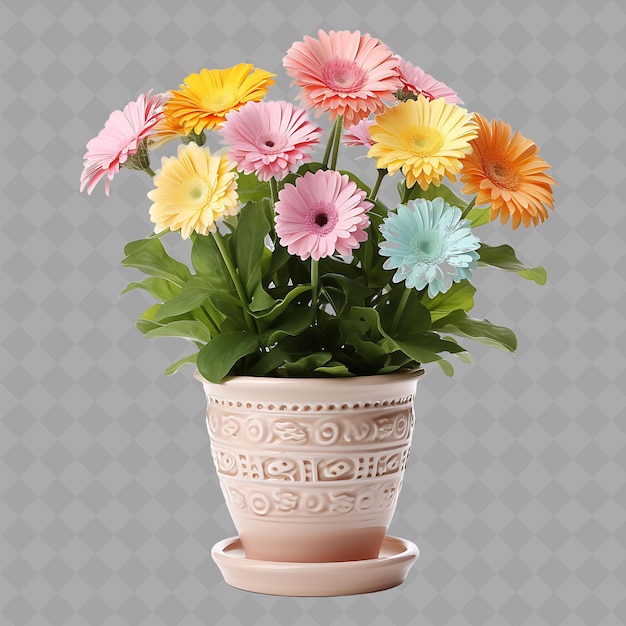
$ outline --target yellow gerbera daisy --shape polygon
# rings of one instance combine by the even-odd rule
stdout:
[[[193,73],[185,78],[180,91],[172,91],[171,96],[165,107],[165,117],[176,118],[187,135],[193,131],[198,135],[205,129],[212,129],[220,125],[229,111],[241,108],[247,101],[260,101],[266,95],[268,87],[275,83],[273,79],[275,74],[256,68],[251,64],[242,63],[226,69],[202,69],[199,74]]]
[[[532,222],[535,226],[549,217],[547,208],[554,209],[553,187],[558,183],[544,171],[551,167],[538,155],[539,149],[535,143],[517,132],[512,136],[512,127],[501,120],[492,119],[490,122],[480,114],[474,113],[479,129],[478,137],[472,141],[473,153],[463,160],[463,169],[460,179],[464,185],[462,192],[468,194],[477,194],[476,205],[487,205],[491,202],[490,220],[496,219],[499,215],[503,224],[511,218],[512,228],[517,229],[521,222],[527,228]]]
[[[153,203],[150,209],[150,220],[155,223],[155,234],[168,229],[175,231],[180,230],[182,238],[187,239],[193,231],[205,235],[216,230],[216,221],[225,216],[236,214],[239,210],[237,188],[237,176],[234,163],[230,162],[225,154],[211,155],[208,149],[199,147],[195,142],[185,145],[180,144],[177,157],[163,157],[161,163],[162,167],[155,175],[154,180],[155,188],[148,193],[148,197]]]
[[[420,94],[417,100],[408,100],[391,107],[375,118],[375,123],[369,128],[373,144],[367,156],[377,158],[376,168],[385,169],[391,174],[401,169],[406,178],[406,187],[411,187],[417,182],[424,191],[433,182],[437,187],[446,175],[453,183],[461,168],[461,159],[471,151],[470,141],[477,136],[477,126],[466,110],[454,104],[447,103],[443,98],[430,100]]]

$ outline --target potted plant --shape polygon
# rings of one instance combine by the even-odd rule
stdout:
[[[464,342],[471,339],[513,352],[517,341],[512,330],[469,315],[474,304],[473,274],[488,266],[510,271],[544,285],[545,269],[525,266],[509,245],[489,246],[478,237],[481,228],[510,222],[513,228],[543,223],[553,205],[553,181],[535,143],[504,123],[466,110],[456,92],[399,56],[378,39],[358,31],[323,32],[293,44],[283,59],[285,71],[301,89],[299,105],[266,97],[275,75],[246,63],[189,74],[179,88],[153,96],[150,91],[111,115],[100,134],[88,142],[80,188],[90,193],[103,177],[106,189],[121,168],[143,170],[153,177],[149,213],[155,229],[148,237],[127,244],[122,264],[146,275],[124,290],[144,289],[156,302],[137,318],[137,328],[148,337],[180,337],[190,341],[192,352],[166,370],[169,375],[191,364],[207,396],[207,421],[213,457],[225,498],[239,534],[215,545],[212,553],[228,582],[244,589],[280,594],[332,595],[376,590],[400,584],[418,553],[413,542],[386,536],[402,483],[414,425],[414,393],[425,364],[436,363],[451,377],[451,358],[471,361]],[[374,167],[367,181],[338,166],[340,149],[343,159],[367,155]],[[190,241],[189,259],[177,260],[164,247],[168,236]],[[329,116],[332,127],[326,137],[309,112]],[[156,153],[176,142],[177,150],[151,169]]]

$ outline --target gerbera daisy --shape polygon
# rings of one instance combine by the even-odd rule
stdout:
[[[287,72],[302,89],[300,96],[310,108],[317,108],[318,112],[329,112],[331,121],[342,115],[344,127],[348,128],[372,113],[377,114],[385,110],[385,100],[394,101],[394,93],[402,86],[397,71],[398,60],[394,58],[389,48],[377,39],[357,31],[326,32],[318,30],[318,40],[306,35],[303,42],[295,42],[284,57],[283,64]]]
[[[163,107],[167,99],[167,94],[156,94],[150,98],[151,90],[146,93],[140,95],[136,101],[129,102],[122,110],[116,110],[112,112],[99,134],[87,143],[80,183],[80,192],[87,186],[87,193],[90,194],[95,186],[101,178],[106,177],[105,184],[105,194],[109,195],[110,182],[129,157],[133,156],[140,148],[142,141],[154,133],[155,124],[163,117]]]
[[[296,170],[301,164],[312,160],[310,153],[313,147],[318,144],[322,129],[309,121],[307,111],[284,101],[250,102],[240,109],[227,114],[226,120],[219,129],[224,142],[230,146],[229,158],[237,164],[239,170],[247,174],[255,172],[260,180],[267,181],[271,178],[282,180],[288,173]]]
[[[390,213],[384,220],[380,227],[384,240],[379,243],[380,253],[387,258],[382,266],[386,269],[397,269],[392,280],[397,283],[404,281],[407,287],[421,290],[428,286],[428,294],[431,298],[448,290],[452,283],[471,278],[471,270],[477,267],[479,239],[472,234],[469,221],[461,219],[461,210],[444,202],[443,198],[438,197],[431,201],[422,199],[410,201],[405,205],[399,205],[396,213]]]
[[[370,222],[367,212],[373,204],[365,199],[366,194],[344,175],[334,170],[319,170],[314,173],[308,172],[296,181],[295,185],[288,184],[279,192],[279,199],[275,206],[276,218],[276,232],[282,244],[287,247],[290,254],[297,255],[304,261],[310,257],[314,260],[329,256],[336,252],[342,255],[348,255],[367,238],[366,229]]]
[[[266,95],[268,87],[275,83],[273,79],[275,74],[256,68],[251,64],[242,63],[226,69],[202,69],[200,73],[193,73],[185,78],[180,91],[172,91],[164,113],[167,117],[177,119],[186,134],[193,132],[199,134],[206,129],[210,130],[220,125],[229,111],[240,108],[247,102],[261,100]]]
[[[399,61],[398,70],[402,85],[401,92],[408,92],[413,98],[421,94],[430,100],[442,98],[447,102],[453,104],[463,103],[456,93],[444,83],[437,80],[430,75],[425,73],[421,68],[413,65],[399,56],[395,56]]]
[[[200,147],[193,142],[187,145],[179,145],[177,157],[162,157],[162,168],[155,175],[154,180],[155,188],[148,193],[148,197],[153,203],[150,209],[150,218],[155,224],[155,234],[168,229],[175,231],[180,230],[182,238],[187,239],[193,231],[205,235],[216,230],[216,221],[227,215],[233,215],[238,212],[237,175],[232,162],[224,155],[217,154],[211,155],[208,149]]]
[[[529,227],[531,222],[535,225],[549,217],[547,207],[554,209],[554,202],[552,186],[557,184],[553,178],[544,172],[551,167],[538,155],[539,149],[535,143],[517,132],[511,138],[512,128],[501,120],[488,120],[476,112],[474,116],[478,124],[478,137],[471,142],[473,152],[463,159],[463,169],[460,180],[464,183],[463,193],[477,194],[476,204],[480,206],[491,203],[490,219],[494,220],[500,214],[502,223],[506,223],[510,216],[513,230],[523,223],[525,227]]]
[[[390,175],[401,169],[406,178],[406,187],[411,187],[417,182],[424,191],[432,183],[439,186],[445,174],[453,183],[460,169],[463,156],[471,151],[470,140],[477,136],[476,124],[466,110],[453,104],[446,103],[442,98],[431,100],[420,94],[416,100],[408,100],[388,109],[376,118],[375,123],[369,130],[374,144],[368,152],[368,157],[377,157],[377,169],[387,169]]]
[[[154,131],[149,140],[149,146],[151,149],[155,149],[159,148],[168,142],[175,139],[185,137],[187,133],[181,125],[179,119],[168,115],[164,110],[164,114],[156,125]]]
[[[356,147],[361,146],[368,148],[372,147],[373,143],[369,130],[369,128],[376,122],[372,119],[364,119],[356,124],[348,128],[343,135],[343,139],[346,146]]]

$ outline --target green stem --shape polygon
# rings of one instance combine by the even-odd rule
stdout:
[[[334,124],[330,132],[325,150],[323,159],[322,163],[324,168],[327,168],[332,148],[333,147],[336,128],[336,124]]]
[[[477,196],[475,196],[466,207],[463,211],[461,217],[461,219],[466,219],[471,210],[474,208],[476,202]]]
[[[319,281],[319,261],[315,260],[311,257],[311,274],[312,296],[312,307],[315,316],[315,320],[317,320],[318,293]]]
[[[270,185],[270,191],[272,202],[275,205],[278,200],[278,187],[276,179],[272,177],[269,181]]]
[[[405,182],[405,189],[402,197],[401,204],[407,205],[406,204],[409,199],[411,191],[411,187],[410,189],[406,184],[406,180]]]
[[[241,303],[245,320],[249,331],[256,334],[256,330],[254,322],[249,310],[249,303],[247,294],[228,251],[227,247],[220,232],[216,229],[212,234],[234,285]]]
[[[338,153],[339,148],[341,141],[341,134],[343,123],[343,116],[339,115],[335,121],[335,132],[333,148],[331,159],[330,168],[332,169],[336,169]]]
[[[382,181],[384,177],[387,173],[387,169],[378,169],[378,176],[375,184],[370,193],[368,200],[374,201],[378,194]]]
[[[144,167],[144,171],[145,171],[152,177],[156,176],[155,175],[155,173],[148,164]]]
[[[391,332],[394,333],[401,318],[405,307],[411,292],[410,288],[405,288],[404,292],[399,303],[392,322]]]
[[[220,332],[217,325],[208,311],[202,304],[199,309],[205,317],[204,321],[207,326],[212,337],[217,336]]]

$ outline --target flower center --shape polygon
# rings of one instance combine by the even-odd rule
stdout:
[[[286,145],[287,141],[284,136],[278,136],[273,133],[265,131],[259,131],[256,136],[255,143],[258,149],[265,154],[272,154],[283,151]]]
[[[355,61],[345,60],[334,60],[327,63],[322,67],[321,74],[322,80],[330,90],[340,93],[357,92],[365,85],[367,78],[367,74]]]
[[[437,264],[442,262],[445,258],[444,251],[444,242],[441,236],[436,231],[421,231],[414,234],[410,242],[410,247],[414,254],[417,261],[428,264]]]
[[[332,232],[338,221],[338,211],[333,205],[322,201],[318,201],[311,206],[307,212],[305,221],[307,230],[310,233],[324,236]]]
[[[222,87],[211,90],[202,97],[201,108],[210,113],[217,113],[229,110],[235,106],[237,102],[235,90],[231,87]]]
[[[202,206],[206,205],[212,192],[210,185],[204,180],[198,177],[195,177],[188,181],[186,189],[186,196],[190,204],[197,206]]]
[[[498,161],[487,162],[485,169],[486,174],[493,184],[501,188],[508,189],[514,189],[518,186],[519,180],[517,173],[514,169],[510,169],[506,164]]]
[[[409,131],[405,137],[408,150],[417,156],[424,157],[430,156],[437,153],[442,147],[444,143],[443,138],[440,132],[434,128],[421,126],[423,127],[415,127]]]

